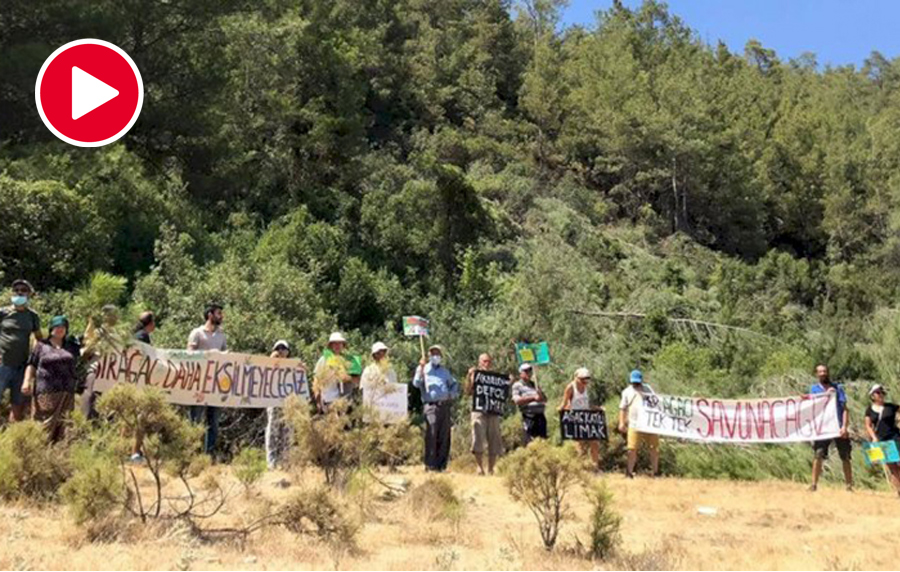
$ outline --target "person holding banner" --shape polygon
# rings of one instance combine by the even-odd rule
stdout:
[[[399,378],[388,357],[389,347],[380,341],[373,344],[371,350],[371,354],[373,361],[364,370],[361,379],[361,388],[365,391],[367,387],[373,389],[388,384],[396,384]]]
[[[188,340],[187,349],[193,351],[214,351],[227,352],[227,338],[221,327],[224,319],[223,306],[216,304],[209,304],[204,311],[205,324],[191,331]],[[193,423],[206,422],[206,431],[204,439],[204,452],[210,455],[214,452],[217,439],[219,413],[218,408],[208,405],[196,405],[189,407],[190,418]]]
[[[413,386],[420,389],[426,425],[424,440],[424,462],[427,471],[444,472],[449,461],[452,423],[451,414],[453,401],[459,396],[459,384],[449,371],[443,364],[443,349],[436,344],[428,349],[429,360],[421,359],[413,380]]]
[[[900,429],[898,425],[897,418],[900,407],[893,403],[886,402],[885,398],[886,390],[882,385],[876,384],[868,391],[871,403],[866,410],[865,415],[866,430],[872,442],[895,441],[900,447]],[[890,475],[890,480],[896,491],[900,494],[900,463],[885,463]]]
[[[49,337],[35,345],[29,358],[22,389],[24,395],[29,396],[34,395],[33,419],[42,423],[50,442],[59,442],[64,438],[66,421],[74,407],[77,378],[76,371],[82,348],[68,334],[70,325],[66,316],[56,316],[49,322]]]
[[[354,383],[348,371],[349,365],[348,360],[342,355],[346,347],[347,341],[341,332],[332,332],[329,337],[327,347],[315,365],[313,384],[317,406],[319,413],[327,412],[329,405],[343,398],[349,397],[353,391]]]
[[[636,369],[632,371],[629,378],[630,384],[622,391],[620,403],[619,420],[619,432],[626,435],[627,461],[626,474],[627,478],[633,478],[635,466],[637,461],[638,450],[642,444],[646,446],[649,452],[652,476],[657,476],[659,465],[659,435],[640,432],[633,428],[628,427],[628,421],[632,407],[639,407],[645,395],[653,395],[652,387],[644,383],[642,372]]]
[[[493,475],[497,458],[503,454],[503,446],[501,430],[501,415],[487,411],[477,411],[473,409],[470,416],[472,435],[472,444],[471,449],[476,461],[479,475],[486,475],[483,463],[483,454],[486,447],[488,450],[488,473]],[[477,366],[469,369],[465,389],[466,396],[474,396],[474,391],[476,371],[491,372],[493,364],[492,357],[486,353],[479,355]]]
[[[272,470],[281,465],[285,452],[290,444],[290,430],[285,421],[282,407],[266,407],[267,421],[264,435],[268,469]],[[288,359],[290,355],[290,344],[285,340],[277,340],[269,357],[277,359]]]
[[[24,420],[29,400],[22,392],[23,381],[31,347],[31,335],[35,336],[36,340],[42,340],[40,316],[29,307],[29,298],[33,295],[34,291],[30,283],[22,279],[13,281],[10,299],[11,305],[0,309],[0,401],[8,387],[10,394],[11,408],[9,422]]]
[[[518,407],[522,416],[523,428],[523,443],[527,446],[533,438],[548,438],[546,417],[545,416],[546,396],[533,380],[533,364],[525,362],[519,368],[519,380],[514,383],[512,387],[513,401]]]
[[[817,383],[812,385],[809,394],[835,393],[838,419],[841,428],[839,437],[832,439],[813,441],[814,458],[812,470],[812,483],[809,490],[815,493],[824,463],[828,456],[830,445],[834,443],[842,463],[846,489],[851,492],[853,486],[851,456],[851,442],[849,436],[849,415],[847,405],[847,397],[843,385],[832,383],[827,365],[821,364],[816,367]]]
[[[597,410],[601,408],[591,405],[589,393],[589,385],[592,379],[590,370],[584,367],[576,369],[574,380],[565,388],[562,402],[558,411],[572,410],[577,411]],[[583,454],[590,453],[594,468],[599,470],[599,440],[587,440],[579,441],[578,444]]]
[[[141,312],[138,322],[135,327],[133,333],[134,339],[148,345],[152,345],[150,336],[155,330],[156,326],[155,317],[153,313],[149,311]]]

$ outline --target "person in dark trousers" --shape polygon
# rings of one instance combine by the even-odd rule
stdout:
[[[813,384],[810,389],[810,394],[834,393],[837,404],[837,414],[840,427],[840,434],[838,438],[813,441],[814,458],[812,470],[812,483],[809,490],[813,492],[817,490],[818,483],[831,443],[835,445],[842,463],[846,489],[851,492],[853,485],[851,458],[851,442],[849,436],[849,414],[847,406],[847,397],[842,384],[835,384],[831,381],[827,365],[820,364],[816,368],[817,383]]]
[[[900,407],[896,404],[887,402],[885,398],[886,390],[882,385],[876,384],[868,391],[871,402],[865,413],[865,422],[867,434],[872,442],[894,441],[900,448],[900,430],[897,418]],[[900,463],[887,463],[886,466],[890,475],[890,480],[896,491],[900,494]]]
[[[217,304],[210,304],[204,311],[205,324],[191,331],[188,340],[187,349],[195,351],[199,350],[206,351],[216,350],[223,352],[227,351],[227,343],[226,336],[221,327],[224,319],[223,308]],[[190,406],[190,417],[192,422],[197,423],[205,422],[206,430],[204,441],[204,452],[210,455],[214,453],[217,440],[219,409],[209,405]]]
[[[22,389],[26,367],[31,351],[31,336],[34,335],[37,341],[42,338],[40,316],[29,307],[30,297],[35,293],[30,283],[22,279],[13,281],[10,301],[12,305],[0,308],[0,401],[8,389],[10,393],[11,407],[10,422],[24,420],[31,398],[23,394]]]
[[[140,316],[134,330],[134,339],[148,345],[152,345],[150,336],[155,330],[156,324],[154,314],[149,311],[145,311]]]
[[[421,359],[413,380],[413,385],[421,391],[426,425],[424,440],[424,463],[427,471],[443,472],[449,463],[452,423],[451,415],[453,402],[459,395],[459,385],[448,369],[443,365],[443,349],[436,345],[429,348],[429,360]]]
[[[533,379],[533,364],[525,363],[519,367],[519,379],[512,385],[512,397],[514,402],[518,407],[522,416],[523,428],[523,442],[526,446],[532,440],[536,438],[546,439],[548,437],[545,410],[547,399],[544,393],[536,384]]]
[[[63,440],[68,419],[74,407],[77,381],[77,366],[82,350],[75,340],[68,335],[69,323],[66,316],[55,316],[50,321],[48,338],[36,344],[31,352],[26,370],[22,391],[27,396],[34,396],[33,419],[41,423],[51,442],[58,442]]]

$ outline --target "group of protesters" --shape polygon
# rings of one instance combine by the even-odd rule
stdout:
[[[13,281],[9,306],[0,308],[0,399],[10,393],[10,422],[31,418],[43,424],[51,441],[63,439],[67,417],[74,407],[76,393],[82,392],[81,407],[87,417],[93,417],[98,392],[92,386],[91,363],[96,360],[95,327],[92,323],[79,339],[69,334],[69,319],[63,315],[53,316],[48,323],[48,335],[44,338],[39,315],[29,305],[35,289],[24,279]],[[468,371],[463,389],[446,364],[443,347],[432,344],[415,369],[412,385],[419,390],[425,419],[424,464],[427,471],[446,471],[450,458],[453,406],[462,393],[472,396],[477,371],[493,371],[493,358],[485,352]],[[399,378],[389,358],[389,347],[379,340],[371,348],[371,362],[363,369],[360,361],[346,358],[347,340],[340,332],[333,332],[312,372],[311,406],[320,414],[327,413],[337,401],[348,400],[350,407],[362,389],[383,383],[396,384]],[[617,428],[625,438],[627,453],[626,476],[634,477],[639,448],[647,447],[652,476],[659,474],[659,435],[641,432],[629,426],[632,409],[654,393],[639,369],[631,371],[620,397]],[[853,486],[847,398],[843,385],[832,382],[826,365],[816,367],[817,380],[808,393],[835,393],[841,434],[835,438],[813,442],[814,457],[810,490],[815,491],[831,446],[835,447],[841,460],[847,489]],[[510,376],[510,395],[521,416],[521,441],[526,444],[535,439],[548,439],[547,396],[537,382],[533,364],[521,363],[517,377]],[[501,428],[502,412],[471,411],[471,449],[480,475],[492,474],[505,449]],[[900,407],[886,401],[886,389],[878,383],[869,390],[870,404],[865,412],[865,432],[872,441],[900,441],[897,418]],[[204,323],[189,333],[187,350],[227,352],[228,348],[224,325],[224,307],[210,303],[203,312]],[[590,369],[578,367],[565,387],[558,411],[598,411],[604,408],[591,396],[592,376]],[[267,409],[265,440],[269,467],[279,466],[291,439],[280,406]],[[205,426],[203,449],[208,454],[215,452],[220,411],[212,405],[189,406],[190,419]],[[153,312],[143,312],[133,330],[134,340],[150,345],[156,322]],[[600,466],[600,440],[582,440],[578,446],[598,471]],[[284,359],[291,357],[290,343],[282,339],[274,343],[270,357]],[[900,494],[900,463],[886,465],[891,482]],[[115,306],[102,309],[105,325],[114,326],[118,318]],[[132,461],[142,462],[140,435],[134,446]],[[84,365],[87,375],[78,375]]]

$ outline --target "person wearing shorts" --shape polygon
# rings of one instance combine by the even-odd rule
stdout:
[[[470,417],[472,432],[472,452],[475,458],[479,475],[485,475],[483,460],[485,449],[488,453],[488,466],[487,473],[493,474],[496,461],[503,453],[503,446],[501,430],[501,415],[477,411],[472,411]],[[485,352],[479,356],[478,365],[469,369],[467,377],[467,383],[465,389],[466,394],[472,396],[474,389],[474,375],[477,370],[490,371],[493,365],[492,357]]]
[[[840,427],[840,436],[835,438],[815,441],[812,444],[814,455],[812,470],[812,482],[809,489],[812,493],[817,490],[818,483],[825,461],[828,457],[830,446],[834,444],[842,463],[846,489],[851,492],[853,486],[851,456],[851,442],[849,436],[849,415],[847,405],[847,397],[843,385],[832,383],[827,365],[821,364],[816,367],[817,383],[812,385],[810,389],[810,394],[834,393],[837,403],[837,414]]]
[[[29,299],[33,293],[33,288],[27,281],[20,279],[13,282],[10,300],[12,305],[0,309],[0,400],[9,390],[11,403],[10,422],[25,420],[30,399],[22,391],[26,367],[31,351],[31,336],[34,335],[37,340],[42,339],[40,316],[29,307]]]
[[[548,438],[545,410],[547,398],[541,389],[537,385],[533,378],[534,370],[531,363],[523,363],[519,368],[520,379],[512,385],[512,397],[514,402],[518,407],[522,415],[523,431],[523,444],[527,446],[533,439],[539,438],[544,439]]]
[[[651,387],[643,382],[643,376],[641,370],[633,370],[629,378],[630,384],[622,391],[620,403],[619,422],[619,431],[626,435],[627,462],[626,473],[627,478],[633,478],[639,450],[641,446],[645,446],[649,452],[652,476],[657,476],[659,469],[659,436],[655,434],[644,433],[628,426],[628,421],[632,407],[638,407],[645,396],[654,394]]]

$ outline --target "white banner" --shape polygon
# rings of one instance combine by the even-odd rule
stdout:
[[[206,405],[218,407],[247,408],[281,407],[287,397],[297,394],[308,400],[309,394],[306,373],[299,360],[271,358],[264,356],[214,351],[198,351],[158,349],[137,341],[122,351],[102,356],[94,366],[96,373],[94,389],[101,392],[109,390],[117,383],[129,383],[157,388],[165,393],[169,402],[182,405]]]
[[[633,404],[629,411],[629,426],[641,432],[708,442],[751,443],[775,443],[813,441],[839,437],[840,425],[838,420],[836,394],[832,393],[777,398],[728,400],[648,394]]]
[[[365,385],[362,390],[363,405],[368,408],[365,421],[378,421],[382,423],[399,423],[407,421],[408,401],[408,385],[399,383],[386,383],[369,387]],[[378,419],[370,419],[376,415]]]

